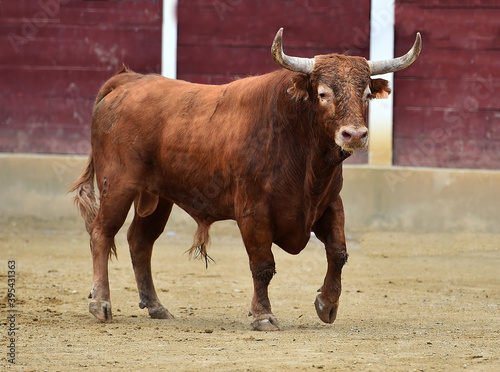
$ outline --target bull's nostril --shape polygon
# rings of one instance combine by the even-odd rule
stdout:
[[[347,131],[342,131],[342,137],[346,140],[350,140],[352,137],[352,135]]]
[[[368,132],[366,131],[362,134],[361,139],[365,139],[368,135]]]

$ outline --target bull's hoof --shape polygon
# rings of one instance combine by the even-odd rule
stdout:
[[[270,314],[263,314],[259,316],[255,318],[255,319],[251,324],[254,330],[259,331],[281,331],[282,329],[277,319],[274,315]]]
[[[102,300],[92,300],[89,304],[89,312],[102,322],[108,322],[112,321],[112,317],[111,306],[110,302]]]
[[[156,319],[174,319],[174,317],[167,309],[164,305],[160,303],[160,305],[154,308],[148,308],[148,311],[151,318]]]
[[[333,323],[336,318],[338,307],[338,301],[327,305],[321,299],[319,294],[316,298],[315,303],[314,301],[316,311],[319,318],[324,322],[329,324]]]

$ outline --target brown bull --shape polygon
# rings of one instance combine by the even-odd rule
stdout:
[[[316,311],[322,321],[332,323],[336,316],[341,290],[341,271],[348,257],[344,233],[344,213],[340,193],[342,186],[342,161],[367,144],[366,111],[369,98],[386,98],[391,91],[385,79],[370,80],[370,76],[400,70],[410,65],[418,56],[421,46],[419,33],[412,49],[405,56],[391,60],[372,62],[360,57],[331,54],[308,59],[286,56],[282,50],[282,29],[279,29],[272,47],[273,58],[283,69],[260,76],[244,78],[222,86],[202,85],[168,79],[158,75],[141,75],[124,68],[104,84],[98,94],[93,112],[91,135],[92,148],[87,168],[70,189],[77,192],[75,199],[89,230],[93,263],[93,288],[89,311],[101,321],[112,320],[108,276],[108,257],[115,251],[114,237],[123,224],[130,208],[134,203],[135,215],[127,235],[142,308],[147,307],[151,317],[164,319],[173,317],[157,296],[151,274],[152,245],[164,229],[174,202],[195,219],[198,226],[191,252],[208,259],[206,248],[209,238],[209,226],[216,221],[230,219],[237,221],[248,254],[255,292],[251,305],[252,325],[255,330],[280,330],[280,325],[272,312],[267,288],[275,272],[275,263],[271,249],[273,242],[290,254],[298,254],[306,245],[312,232],[325,244],[328,267],[324,282],[315,302]],[[100,192],[100,207],[94,195],[94,175]]]

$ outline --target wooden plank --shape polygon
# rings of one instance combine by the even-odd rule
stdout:
[[[475,9],[471,10],[457,9],[449,9],[443,10],[422,8],[414,4],[398,4],[396,11],[396,41],[399,48],[399,37],[409,37],[413,39],[416,31],[421,31],[427,49],[444,49],[495,50],[500,49],[500,40],[497,36],[500,32],[500,8],[494,9]]]
[[[436,144],[436,146],[429,146],[423,139],[411,139],[402,138],[394,140],[394,164],[405,166],[449,167],[480,169],[500,169],[500,141],[464,139],[465,138],[458,138],[442,144]]]
[[[7,128],[2,131],[2,136],[0,136],[0,152],[48,153],[57,154],[88,154],[90,147],[90,142],[85,136],[67,129],[59,128],[34,127],[32,128]]]
[[[344,51],[348,49],[343,45],[348,45],[352,48],[360,35],[353,33],[353,28],[365,29],[368,19],[369,11],[364,13],[365,17],[360,17],[360,13],[339,14],[323,13],[308,13],[304,18],[304,9],[294,7],[291,14],[278,11],[274,12],[270,10],[266,12],[253,9],[250,14],[239,12],[240,8],[222,23],[216,14],[208,12],[204,9],[179,8],[179,45],[207,44],[212,45],[241,45],[270,46],[277,31],[280,27],[284,27],[284,43],[286,47],[319,48],[329,50],[337,49]],[[241,28],[245,24],[252,24],[251,28]],[[367,34],[363,41],[367,48]],[[192,22],[193,16],[199,22]],[[357,31],[363,35],[365,31]]]
[[[21,64],[25,65],[36,61],[36,65],[43,66],[79,66],[87,68],[92,67],[105,67],[114,72],[123,63],[145,70],[147,66],[153,69],[161,62],[161,50],[160,29],[140,29],[141,38],[137,37],[137,30],[131,27],[106,30],[104,38],[103,31],[89,26],[83,28],[50,26],[44,29],[35,37],[28,40],[17,48],[12,46],[7,35],[0,37],[0,43],[3,47],[0,65],[14,65]],[[82,39],[80,43],[74,43],[75,39]],[[68,45],[71,45],[71,53],[68,53]]]
[[[456,138],[464,138],[478,140],[500,140],[500,114],[497,110],[480,111],[476,110],[470,111],[465,109],[459,110],[455,110],[448,108],[443,109],[429,108],[410,108],[396,107],[394,113],[394,138],[415,138],[415,139],[427,137],[432,139],[437,142],[444,142]]]
[[[312,0],[299,2],[300,1],[275,0],[271,1],[261,0],[248,1],[242,0],[205,0],[201,1],[180,1],[178,7],[180,20],[185,15],[184,11],[188,11],[188,15],[200,11],[216,19],[221,23],[225,23],[229,19],[237,15],[246,14],[248,20],[246,24],[251,25],[256,18],[272,15],[276,18],[283,17],[288,17],[298,22],[312,14],[327,14],[334,16],[337,14],[352,14],[358,12],[362,12],[366,17],[366,10],[369,14],[370,1],[366,0],[358,1],[355,7],[350,8],[337,1]]]
[[[66,23],[87,25],[91,24],[95,25],[100,24],[112,23],[123,24],[142,24],[146,23],[153,24],[158,24],[161,20],[161,14],[159,8],[155,8],[151,10],[147,9],[133,10],[123,10],[115,13],[105,9],[90,9],[83,11],[79,9],[65,9],[61,10],[61,21]]]
[[[117,24],[111,23],[96,25],[81,25],[66,23],[49,23],[39,28],[37,33],[28,37],[29,39],[38,38],[52,39],[56,41],[61,38],[74,38],[81,37],[94,38],[98,37],[103,38],[110,38],[105,34],[110,33],[126,32],[130,33],[135,32],[137,37],[137,33],[148,32],[156,32],[161,31],[161,25],[157,24],[143,24],[139,25],[129,24]],[[7,22],[0,24],[1,37],[5,37],[8,32],[13,32],[22,37],[23,36],[20,24]],[[148,43],[150,35],[144,35],[148,37],[143,41]]]
[[[230,75],[245,76],[264,73],[276,70],[280,67],[273,61],[270,50],[270,46],[263,47],[241,46],[218,46],[216,47],[203,45],[183,46],[178,46],[178,75],[183,76],[186,74],[201,74]],[[317,55],[330,53],[332,51],[325,51],[319,50],[288,47],[287,54],[297,56],[313,57]]]
[[[497,78],[500,76],[500,50],[496,51],[481,51],[449,49],[428,49],[424,38],[424,48],[418,59],[408,68],[396,73],[395,78],[421,78],[426,79],[430,78],[445,79],[461,79],[480,78],[487,79],[491,76]],[[408,45],[407,49],[401,50],[397,56],[402,55],[408,51],[411,46],[412,40]]]
[[[77,125],[75,126],[90,125],[93,106],[95,97],[83,98],[77,95],[64,97],[46,97],[39,95],[18,95],[13,96],[3,95],[0,98],[4,104],[0,109],[0,113],[3,123],[3,127],[10,127],[23,128],[35,126],[57,126],[61,125],[68,126]],[[20,99],[30,103],[21,110],[16,104]]]
[[[147,0],[139,1],[75,1],[71,0],[62,6],[60,12],[61,21],[65,23],[76,24],[90,24],[111,23],[115,24],[124,23],[130,24],[157,23],[161,24],[161,17],[162,13],[161,6],[162,2],[151,1]]]
[[[30,1],[8,0],[4,0],[0,2],[0,22],[12,21],[16,20],[22,22],[22,18],[32,19],[34,15],[41,11],[47,13],[39,4],[38,1]],[[50,9],[48,13],[53,13]],[[58,3],[56,8],[59,8]],[[42,4],[46,4],[45,2]]]
[[[3,0],[0,4],[0,21],[6,21],[22,23],[33,23],[36,25],[43,23],[46,18],[60,22],[76,24],[121,23],[133,24],[150,23],[161,23],[161,1],[85,1],[77,0],[65,1],[60,7],[59,0],[22,1],[16,0]]]
[[[28,95],[39,95],[43,97],[66,97],[69,95],[73,97],[80,96],[78,97],[94,98],[101,84],[111,76],[110,72],[106,71],[78,70],[72,70],[64,68],[50,70],[33,68],[33,66],[26,66],[27,68],[22,70],[13,68],[0,68],[0,73],[3,79],[2,84],[4,88],[3,92],[8,92],[8,94],[21,96]]]
[[[469,110],[474,109],[498,109],[500,106],[497,97],[500,90],[500,79],[494,80],[492,76],[491,79],[484,80],[477,78],[457,80],[441,79],[399,79],[395,81],[394,96],[395,107],[435,107],[465,109]]]
[[[226,47],[219,47],[215,49],[211,46],[185,47],[180,46],[178,49],[178,72],[179,76],[188,73],[202,75],[211,75],[209,74],[232,76],[236,75],[245,76],[261,73],[265,71],[272,71],[279,68],[271,57],[270,48],[256,48],[242,47],[238,48]]]
[[[420,2],[421,7],[436,9],[444,9],[448,8],[457,9],[483,8],[499,8],[500,6],[497,0],[459,0],[461,1],[453,0],[424,0]]]

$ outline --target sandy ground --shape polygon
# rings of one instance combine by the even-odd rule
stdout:
[[[191,260],[184,253],[191,245],[194,225],[185,222],[169,225],[155,246],[153,268],[158,294],[176,318],[172,320],[153,320],[138,305],[138,296],[123,228],[117,239],[118,259],[110,263],[110,281],[114,321],[109,324],[101,324],[89,314],[87,296],[91,287],[91,261],[87,235],[82,224],[65,221],[0,221],[0,265],[1,315],[0,322],[0,370],[52,371],[91,370],[242,371],[292,371],[315,370],[364,371],[420,371],[441,370],[500,371],[500,235],[468,234],[352,233],[347,245],[351,255],[343,273],[343,292],[337,320],[333,325],[324,324],[316,317],[313,302],[324,275],[326,267],[323,247],[315,238],[299,256],[288,255],[276,247],[277,274],[271,283],[270,295],[274,311],[285,331],[264,333],[252,331],[247,315],[252,295],[252,284],[245,251],[234,223],[218,223],[213,226],[210,254],[217,261],[206,269],[203,261]],[[7,362],[9,314],[5,296],[8,286],[8,259],[15,260],[16,274],[15,367]]]

